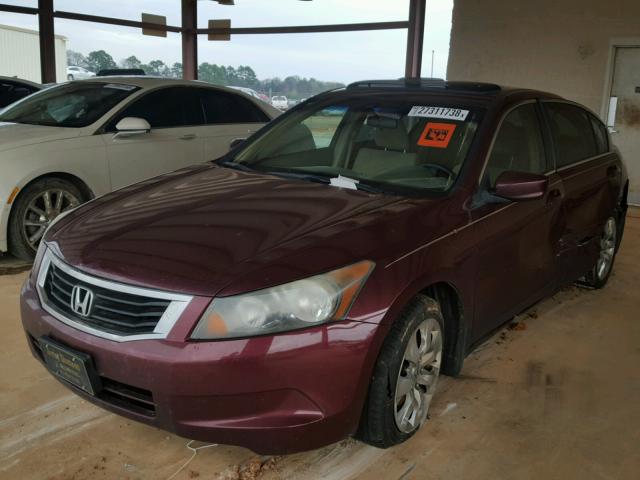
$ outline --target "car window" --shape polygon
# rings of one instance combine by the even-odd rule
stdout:
[[[604,123],[594,116],[589,114],[595,136],[597,152],[599,154],[601,154],[609,151],[608,134]]]
[[[146,119],[152,129],[199,125],[203,125],[203,117],[197,95],[196,89],[185,87],[170,87],[151,92],[134,101],[132,105],[126,108],[113,119],[108,126],[107,131],[115,131],[115,127],[120,120],[126,117],[134,117]]]
[[[39,125],[79,128],[87,126],[97,121],[111,109],[138,89],[138,87],[124,84],[112,83],[103,83],[79,82],[65,84],[40,91],[28,97],[24,100],[10,107],[0,115],[0,121]]]
[[[318,112],[314,115],[310,116],[301,123],[308,128],[311,133],[316,148],[324,148],[330,145],[338,127],[344,116],[347,111],[347,107],[335,107],[328,109],[324,109]]]
[[[515,171],[542,174],[548,170],[539,120],[535,104],[531,103],[516,108],[505,117],[496,136],[491,153],[484,172],[483,183],[486,187],[493,187],[500,174],[506,171]]]
[[[235,155],[234,161],[254,170],[274,174],[320,177],[327,180],[341,176],[388,191],[400,193],[444,192],[449,190],[458,176],[476,132],[482,111],[464,106],[442,104],[440,99],[416,95],[414,99],[397,97],[387,98],[364,97],[343,99],[340,103],[314,102],[302,104],[254,141],[249,143]]]
[[[38,89],[27,85],[10,82],[0,82],[0,108],[5,107],[37,91]]]
[[[562,167],[595,156],[597,152],[593,129],[587,112],[581,108],[570,104],[554,102],[544,104],[548,114],[551,131],[556,151],[556,159],[557,167]]]
[[[250,101],[242,96],[219,90],[207,89],[199,89],[199,92],[207,124],[223,124],[246,123],[264,123],[269,121],[267,115]]]

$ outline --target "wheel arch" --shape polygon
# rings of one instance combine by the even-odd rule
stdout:
[[[459,374],[467,352],[471,330],[469,319],[471,318],[471,308],[470,297],[465,297],[458,285],[447,274],[423,279],[410,285],[397,297],[392,306],[388,311],[383,322],[387,324],[388,328],[400,317],[401,313],[413,298],[422,294],[434,299],[439,304],[445,325],[445,347],[442,372],[453,377]]]
[[[20,190],[11,204],[12,207],[24,191],[26,189],[33,184],[40,180],[53,178],[67,181],[79,189],[83,194],[86,200],[85,201],[93,199],[95,195],[91,188],[87,184],[86,182],[76,175],[61,171],[59,172],[50,172],[41,174],[29,180],[24,185],[20,186]]]
[[[14,207],[26,188],[38,181],[51,178],[67,181],[72,184],[81,191],[84,196],[86,201],[93,199],[95,195],[93,191],[86,182],[76,175],[65,172],[57,171],[53,172],[46,172],[29,179],[24,179],[19,186],[19,190],[17,194],[10,204],[5,204],[5,212],[1,219],[2,227],[8,251],[9,228],[15,211]]]
[[[445,340],[442,371],[448,375],[455,376],[460,373],[466,353],[468,333],[467,322],[465,321],[464,306],[461,294],[457,288],[451,283],[444,281],[440,281],[431,284],[422,289],[419,293],[423,294],[433,299],[438,302],[444,322],[444,332]]]

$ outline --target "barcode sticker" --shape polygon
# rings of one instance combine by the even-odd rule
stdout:
[[[410,117],[421,117],[441,119],[462,121],[466,120],[469,113],[469,110],[454,108],[429,106],[413,106],[407,115]]]

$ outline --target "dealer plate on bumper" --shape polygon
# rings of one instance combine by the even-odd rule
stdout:
[[[95,370],[90,356],[84,353],[73,350],[52,340],[47,337],[42,337],[37,341],[41,347],[46,364],[51,373],[94,396],[101,388],[101,384],[100,379]]]

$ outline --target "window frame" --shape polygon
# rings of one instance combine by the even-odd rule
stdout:
[[[549,113],[547,106],[549,104],[566,104],[578,108],[586,115],[593,141],[596,148],[598,144],[591,118],[592,117],[599,123],[603,123],[594,112],[579,103],[560,98],[550,98],[540,100],[544,121],[545,127],[551,143],[551,152],[553,156],[554,171],[559,172],[599,159],[611,153],[611,142],[608,133],[606,137],[607,141],[607,150],[602,153],[597,153],[597,149],[595,155],[564,165],[558,167],[558,151],[553,136]]]
[[[483,180],[498,137],[505,120],[510,114],[519,108],[524,106],[533,104],[535,106],[536,116],[538,120],[539,129],[543,145],[543,150],[545,158],[546,170],[541,175],[548,176],[555,172],[555,157],[551,140],[548,136],[547,121],[538,98],[528,98],[512,105],[503,111],[492,134],[491,142],[484,159],[483,166],[477,179],[477,186],[482,190],[487,190],[483,184]]]
[[[604,136],[605,146],[604,151],[598,154],[600,155],[611,152],[611,144],[608,130],[605,124],[601,119],[591,112],[587,111],[590,122],[593,132],[596,143],[596,147],[598,147],[598,136],[596,132],[596,126],[601,127],[600,129],[604,132]]]

